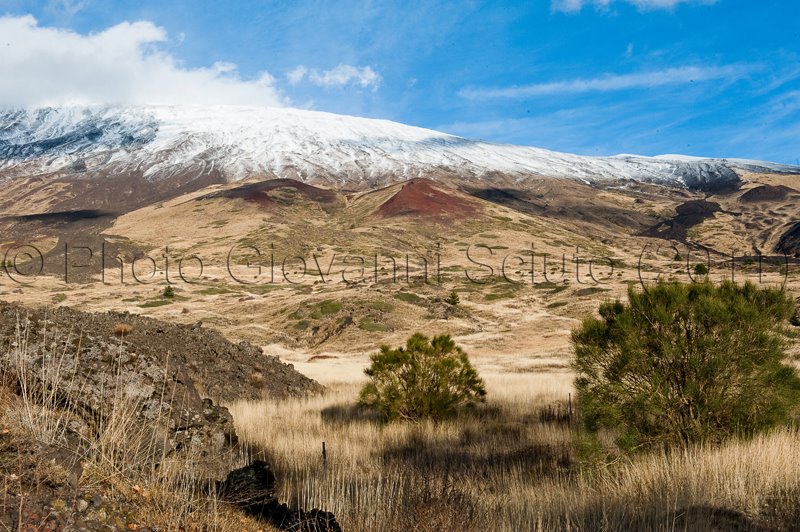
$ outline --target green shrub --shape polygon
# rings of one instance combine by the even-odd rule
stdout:
[[[460,303],[460,299],[458,294],[454,289],[449,295],[446,301],[449,305],[456,306]]]
[[[409,303],[417,305],[424,306],[426,303],[425,299],[416,294],[408,292],[399,292],[394,294],[394,297],[399,300]]]
[[[441,420],[455,415],[460,408],[472,406],[485,400],[486,393],[483,381],[469,361],[465,352],[448,336],[436,336],[431,340],[419,333],[409,338],[404,348],[393,349],[388,346],[382,346],[380,352],[371,356],[371,366],[364,371],[371,381],[363,387],[360,396],[360,404],[379,410],[389,420],[403,419],[408,420],[430,419]]]
[[[708,266],[702,263],[699,263],[694,266],[693,270],[696,275],[703,276],[708,274],[709,272]]]
[[[61,303],[67,300],[67,295],[63,293],[57,293],[52,296],[52,299],[53,303],[57,303],[55,304]]]
[[[359,324],[359,328],[368,332],[383,332],[387,330],[387,326],[385,324],[373,321],[370,317],[366,317],[361,320]]]
[[[588,430],[607,428],[617,432],[619,445],[628,450],[647,447],[664,447],[699,442],[718,442],[732,435],[748,435],[788,421],[800,401],[800,381],[794,369],[783,361],[787,339],[783,327],[793,310],[794,302],[781,290],[725,282],[719,285],[708,283],[660,283],[643,291],[628,288],[629,303],[611,302],[600,305],[600,319],[588,318],[572,336],[575,352],[576,387],[580,411]]]
[[[165,298],[173,298],[175,297],[175,293],[173,287],[169,284],[163,291],[162,296]]]
[[[155,300],[144,303],[138,306],[141,308],[155,308],[172,304],[172,301],[161,299],[159,300]]]
[[[340,302],[333,300],[325,300],[320,302],[316,309],[312,312],[311,317],[314,319],[321,319],[324,317],[332,315],[337,313],[341,310],[342,306]]]

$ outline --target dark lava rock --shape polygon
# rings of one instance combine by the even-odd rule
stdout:
[[[106,430],[123,408],[130,426],[124,428],[130,449],[139,454],[135,462],[144,468],[152,466],[178,468],[187,476],[200,481],[223,479],[230,470],[238,449],[232,418],[229,412],[203,396],[226,400],[259,398],[265,389],[283,396],[322,389],[320,385],[273,358],[264,356],[260,349],[245,343],[233,344],[214,331],[170,324],[151,319],[113,313],[91,314],[64,308],[41,310],[0,303],[0,366],[20,376],[23,384],[55,405],[75,415],[73,431],[87,442]],[[125,337],[116,336],[115,331],[124,331]]]
[[[50,340],[64,345],[68,342],[74,350],[80,346],[92,346],[93,358],[130,359],[145,359],[163,368],[181,368],[194,383],[201,395],[225,402],[243,399],[259,399],[265,396],[279,398],[319,393],[323,392],[323,386],[295,370],[291,365],[282,363],[277,357],[265,355],[261,349],[246,342],[233,343],[214,330],[196,325],[172,324],[146,317],[119,312],[93,313],[82,312],[66,307],[47,309],[30,309],[0,302],[0,342],[7,344],[15,338],[18,319],[22,319],[31,324],[32,342],[40,330],[47,329]],[[118,324],[130,325],[131,330],[121,338],[114,333]]]
[[[255,461],[248,466],[232,471],[225,480],[217,485],[217,493],[221,500],[239,506],[252,516],[268,521],[281,530],[312,532],[341,532],[341,528],[332,513],[316,509],[309,511],[298,509],[291,509],[288,505],[279,503],[275,491],[275,477],[267,463],[262,461]]]
[[[800,257],[800,222],[796,222],[781,236],[775,248],[775,251],[791,256]]]
[[[68,428],[63,448],[66,458],[57,457],[66,477],[81,477],[80,456],[91,452],[109,432],[120,443],[116,453],[127,471],[169,476],[176,473],[195,486],[214,486],[222,499],[285,530],[341,531],[332,514],[318,510],[304,511],[279,503],[274,493],[275,477],[265,462],[255,462],[244,468],[232,470],[244,453],[237,440],[232,417],[228,410],[201,395],[198,384],[230,400],[260,396],[252,391],[251,373],[256,367],[267,387],[279,385],[279,396],[321,389],[319,385],[246,343],[232,344],[215,332],[195,327],[182,327],[144,318],[114,314],[88,314],[68,309],[28,310],[0,302],[0,384],[29,401],[63,415]],[[20,451],[4,448],[0,439],[0,470],[17,462],[4,460]],[[49,453],[31,446],[31,464],[48,459]],[[61,501],[57,506],[66,508],[85,504]],[[46,501],[42,501],[39,509],[47,510]],[[65,519],[75,517],[65,509]],[[246,374],[244,382],[236,381]]]
[[[60,327],[48,316],[34,312],[23,314],[13,307],[5,306],[0,309],[2,329],[18,328],[13,335],[4,337],[5,349],[0,350],[0,366],[8,373],[16,375],[20,387],[32,399],[40,402],[47,408],[57,408],[73,414],[71,430],[78,436],[75,446],[88,445],[107,431],[120,431],[126,441],[126,452],[137,454],[133,463],[142,468],[170,466],[197,480],[219,479],[225,477],[235,456],[237,442],[232,417],[227,410],[200,396],[186,367],[176,361],[164,363],[147,350],[134,350],[132,346],[112,337],[71,334]]]

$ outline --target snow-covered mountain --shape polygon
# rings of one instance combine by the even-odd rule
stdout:
[[[646,157],[623,155],[611,157],[584,157],[534,148],[481,142],[383,120],[368,119],[295,109],[231,107],[69,107],[1,111],[0,116],[0,179],[37,176],[85,179],[134,174],[153,183],[178,175],[214,176],[224,181],[234,181],[253,176],[292,177],[306,181],[360,188],[416,177],[446,175],[490,179],[498,173],[518,182],[533,175],[596,182],[613,178],[700,189],[726,186],[739,180],[736,170],[800,173],[800,168],[753,161],[708,159],[678,156]]]

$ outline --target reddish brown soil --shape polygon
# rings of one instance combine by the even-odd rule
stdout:
[[[448,193],[432,185],[431,180],[421,179],[415,179],[408,182],[391,198],[380,206],[376,214],[383,217],[411,216],[424,217],[436,217],[457,218],[470,217],[479,213],[480,209],[477,205],[463,198]]]

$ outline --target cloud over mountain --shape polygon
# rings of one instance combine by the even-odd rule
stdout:
[[[362,67],[345,64],[340,64],[329,70],[320,71],[316,69],[309,69],[302,65],[297,66],[286,75],[290,83],[295,84],[299,83],[305,79],[314,85],[322,87],[342,87],[350,85],[354,85],[363,88],[377,88],[382,81],[382,77],[374,70],[369,66]]]
[[[0,106],[31,106],[77,104],[174,104],[283,106],[287,101],[275,86],[273,77],[265,71],[253,79],[243,79],[234,63],[218,63],[202,68],[188,68],[162,48],[168,37],[166,30],[149,22],[125,22],[96,33],[85,35],[72,31],[40,26],[34,16],[0,17]]]

